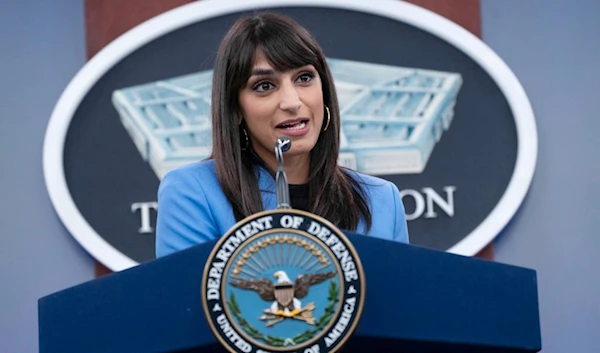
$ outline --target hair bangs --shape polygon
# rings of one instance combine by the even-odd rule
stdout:
[[[250,77],[253,64],[257,51],[261,50],[273,68],[279,71],[286,71],[313,64],[320,74],[324,64],[320,62],[317,48],[311,44],[314,40],[311,35],[292,21],[275,15],[267,16],[267,20],[260,16],[247,19],[245,23],[246,29],[245,34],[237,37],[234,44],[236,48],[236,55],[231,55],[229,64],[228,73],[231,80],[231,87],[234,91],[238,91]]]
[[[257,43],[257,48],[263,51],[267,59],[274,67],[277,71],[286,71],[308,65],[320,66],[318,63],[318,56],[308,45],[302,38],[287,31],[283,31],[276,35],[265,35],[261,37]]]

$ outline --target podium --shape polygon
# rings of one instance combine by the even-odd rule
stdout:
[[[536,273],[532,270],[349,233],[345,233],[360,256],[366,280],[366,295],[362,315],[354,333],[340,352],[483,353],[536,352],[541,351],[541,342]],[[81,284],[39,299],[39,353],[106,353],[227,352],[209,328],[202,304],[201,286],[205,263],[216,242],[209,242],[135,267]]]

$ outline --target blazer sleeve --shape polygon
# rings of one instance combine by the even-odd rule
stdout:
[[[406,218],[405,211],[402,201],[399,189],[395,184],[389,183],[392,189],[392,195],[394,207],[394,227],[393,240],[399,242],[405,243],[409,244],[409,237]]]
[[[163,177],[158,190],[158,202],[155,251],[158,258],[216,238],[218,233],[216,224],[204,191],[202,185],[194,174],[186,170],[173,169]]]

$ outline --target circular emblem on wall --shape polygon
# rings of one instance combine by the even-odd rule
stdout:
[[[275,210],[258,213],[242,220],[218,241],[207,261],[202,284],[202,301],[209,324],[219,341],[231,352],[336,352],[352,334],[361,316],[365,293],[365,280],[361,262],[353,246],[342,232],[327,221],[317,216],[298,210]]]
[[[251,0],[235,2],[204,0],[179,7],[137,26],[108,45],[85,65],[61,95],[50,120],[44,144],[44,173],[49,194],[56,211],[68,230],[90,254],[116,272],[154,258],[154,229],[157,211],[156,194],[162,176],[173,167],[205,158],[211,151],[210,94],[214,54],[226,30],[239,17],[261,9],[287,14],[307,28],[323,46],[338,92],[341,111],[341,165],[391,181],[398,186],[405,206],[411,244],[470,256],[475,254],[494,239],[516,212],[526,194],[534,173],[537,153],[537,137],[534,116],[526,94],[512,71],[484,42],[454,23],[429,11],[403,1],[321,0],[299,1],[277,0]]]

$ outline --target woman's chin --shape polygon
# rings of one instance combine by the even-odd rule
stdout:
[[[295,140],[297,141],[292,140],[292,144],[291,148],[287,153],[286,151],[285,155],[298,155],[309,154],[314,147],[316,145],[310,141],[305,140],[307,139],[302,139],[300,140]]]

